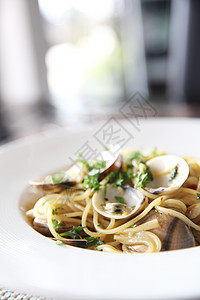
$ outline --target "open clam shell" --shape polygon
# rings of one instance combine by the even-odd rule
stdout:
[[[105,153],[106,168],[103,170],[101,172],[99,176],[99,180],[101,181],[105,176],[111,172],[115,172],[120,170],[122,163],[122,155],[118,153],[116,155],[112,156],[106,156],[107,153]]]
[[[122,219],[138,213],[144,205],[145,199],[143,195],[140,191],[129,186],[118,187],[114,187],[108,183],[107,186],[102,188],[93,195],[92,201],[94,209],[100,214],[104,216],[109,218]],[[104,192],[106,187],[106,193]]]
[[[91,169],[93,170],[88,170],[84,163],[80,160],[75,164],[71,166],[68,170],[62,171],[34,180],[29,180],[29,184],[45,192],[49,192],[58,193],[64,190],[74,186],[79,183],[82,183],[83,179],[87,174],[92,175],[99,173],[99,177],[98,180],[100,181],[109,173],[115,171],[119,171],[121,167],[122,163],[122,157],[120,153],[120,149],[119,145],[111,146],[107,151],[103,151],[95,160],[90,160],[86,161],[91,168],[95,163],[100,163],[105,162],[105,167],[101,169],[97,168]]]
[[[153,176],[153,180],[149,183],[146,185],[145,189],[149,192],[154,194],[171,193],[175,192],[177,190],[181,187],[188,177],[189,173],[189,167],[187,163],[183,158],[173,155],[162,155],[154,158],[146,162]]]
[[[99,170],[98,169],[94,169],[89,172],[89,175],[93,175],[98,172],[100,171],[98,180],[100,181],[105,177],[111,172],[119,171],[122,165],[122,156],[120,153],[120,146],[118,145],[114,145],[116,146],[111,145],[107,150],[101,152],[98,157],[94,160],[89,160],[88,162],[91,166],[96,162],[105,162],[105,167]]]
[[[64,244],[79,247],[85,247],[87,242],[87,240],[83,238],[84,239],[80,239],[64,238],[64,237],[59,239],[53,238],[48,226],[47,221],[36,218],[33,221],[33,228],[38,232],[48,237],[51,237],[53,240],[62,242]],[[62,221],[62,226],[63,228],[58,230],[58,233],[62,233],[64,232],[72,229],[74,225],[73,223],[63,222]]]
[[[29,184],[36,187],[41,190],[45,192],[51,192],[58,193],[66,189],[74,186],[79,182],[82,180],[83,169],[81,164],[76,164],[72,166],[68,169],[68,170],[55,173],[51,175],[49,175],[45,177],[34,180],[29,180]]]

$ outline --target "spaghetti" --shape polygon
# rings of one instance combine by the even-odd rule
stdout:
[[[43,191],[43,196],[37,201],[32,209],[25,213],[31,219],[34,229],[60,243],[70,245],[107,252],[122,253],[145,253],[186,248],[199,245],[200,235],[200,166],[197,160],[191,157],[180,157],[163,154],[157,151],[146,154],[130,149],[123,151],[112,157],[112,161],[100,160],[85,161],[80,155],[76,166],[72,166],[69,170],[46,176],[44,179],[30,183],[36,188]]]

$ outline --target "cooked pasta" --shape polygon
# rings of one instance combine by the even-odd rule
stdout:
[[[28,210],[26,214],[31,220],[34,229],[62,245],[71,245],[105,252],[122,253],[145,253],[179,249],[191,247],[199,245],[200,239],[200,166],[198,160],[192,157],[181,157],[174,155],[167,155],[155,150],[146,154],[129,148],[114,154],[110,151],[104,151],[101,160],[85,160],[79,155],[76,163],[67,170],[53,174],[39,180],[31,181],[30,184],[37,190],[43,191],[43,196],[37,201],[32,209]]]

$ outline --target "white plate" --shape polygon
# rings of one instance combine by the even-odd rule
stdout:
[[[103,123],[78,132],[73,132],[65,130],[54,131],[36,136],[1,147],[0,152],[0,185],[1,189],[0,208],[0,284],[6,288],[15,289],[25,293],[58,299],[185,299],[200,298],[199,274],[200,264],[200,248],[196,247],[183,250],[150,254],[138,255],[110,254],[67,246],[60,246],[36,232],[26,223],[21,214],[20,207],[20,197],[29,179],[37,177],[48,172],[64,166],[68,163],[68,158],[73,156],[78,149],[87,141],[92,147],[100,145],[93,136],[100,128]],[[141,121],[140,131],[136,130],[129,120],[123,122],[123,127],[134,136],[126,146],[150,148],[157,146],[173,153],[200,156],[200,143],[199,139],[200,121],[193,119],[154,119]]]

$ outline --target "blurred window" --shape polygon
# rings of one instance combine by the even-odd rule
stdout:
[[[38,0],[40,10],[43,22],[43,28],[48,47],[45,58],[46,62],[48,84],[53,103],[60,109],[70,112],[83,113],[93,112],[95,108],[112,105],[124,99],[140,87],[142,91],[147,91],[147,87],[145,75],[143,42],[140,35],[141,31],[140,7],[140,2],[135,0],[135,6],[134,13],[131,12],[132,6],[132,1],[121,1],[117,2],[113,0],[47,0]],[[126,15],[128,11],[128,23],[126,20]],[[129,30],[130,36],[127,36],[127,29]]]

